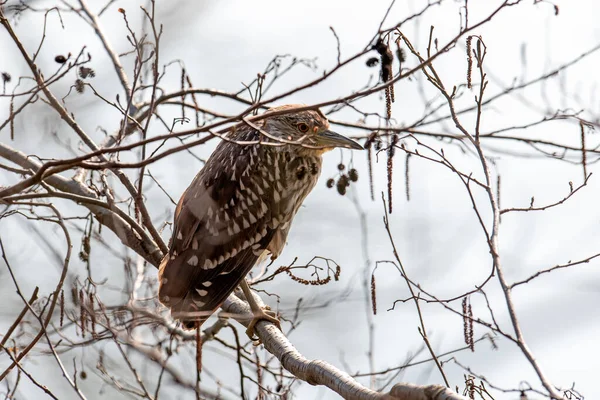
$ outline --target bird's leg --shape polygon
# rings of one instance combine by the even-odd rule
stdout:
[[[269,306],[262,307],[258,305],[254,298],[250,288],[248,284],[244,278],[240,284],[240,286],[252,311],[254,317],[248,326],[246,333],[251,340],[255,340],[254,335],[254,327],[259,320],[264,320],[274,323],[281,331],[280,321],[276,316],[275,312],[270,310]]]

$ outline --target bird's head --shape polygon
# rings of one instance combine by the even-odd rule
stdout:
[[[306,110],[295,112],[293,110],[300,107],[305,107],[305,105],[287,105],[269,109],[267,114],[274,114],[273,116],[269,116],[264,120],[263,127],[269,134],[287,141],[297,141],[303,144],[307,150],[322,153],[337,147],[341,148],[356,149],[364,149],[361,145],[356,142],[330,130],[330,126],[328,121],[324,114],[319,110]],[[279,112],[283,111],[289,111],[283,114]]]

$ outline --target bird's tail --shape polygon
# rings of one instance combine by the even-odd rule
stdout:
[[[193,270],[182,265],[180,259],[170,260],[168,253],[163,259],[160,264],[158,277],[159,281],[159,290],[158,297],[160,302],[164,305],[170,308],[172,317],[177,320],[181,321],[183,328],[188,330],[199,328],[208,318],[212,313],[212,311],[200,310],[198,305],[198,296],[190,285],[193,280]]]

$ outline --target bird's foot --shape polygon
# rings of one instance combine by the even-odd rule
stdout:
[[[249,338],[253,341],[255,345],[259,345],[261,343],[259,338],[255,336],[254,332],[254,328],[257,323],[262,320],[268,321],[276,325],[276,327],[281,331],[281,326],[280,321],[277,317],[277,313],[271,310],[269,306],[265,306],[265,307],[258,310],[253,310],[254,317],[248,326],[246,332]]]

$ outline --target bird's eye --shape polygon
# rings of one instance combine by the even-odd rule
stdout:
[[[303,133],[304,133],[308,132],[309,128],[307,124],[305,123],[299,123],[297,126],[298,130]]]

